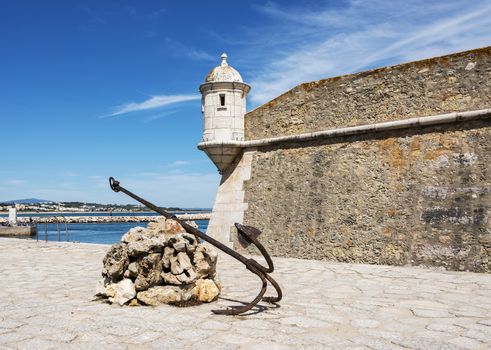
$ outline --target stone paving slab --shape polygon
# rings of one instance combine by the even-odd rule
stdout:
[[[240,264],[225,257],[219,257],[218,273],[224,288],[221,299],[216,303],[187,308],[178,308],[169,306],[149,307],[121,307],[94,301],[93,295],[102,265],[102,259],[109,246],[71,243],[50,243],[4,238],[0,240],[0,262],[2,282],[0,288],[0,349],[196,349],[344,349],[491,349],[491,275],[461,272],[449,272],[433,269],[346,264],[279,258],[275,259],[276,270],[274,275],[281,285],[285,295],[280,307],[256,310],[249,315],[233,317],[213,315],[211,309],[235,304],[231,300],[250,301],[259,292],[260,282]]]

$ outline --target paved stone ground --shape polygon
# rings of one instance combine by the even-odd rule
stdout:
[[[213,315],[210,309],[234,304],[229,300],[221,299],[216,303],[187,308],[165,306],[153,307],[119,307],[93,300],[94,289],[102,266],[102,257],[109,246],[69,243],[50,243],[0,238],[0,348],[5,349],[85,349],[89,348],[108,349],[278,349],[491,349],[491,275],[443,271],[430,269],[331,263],[292,259],[275,259],[277,270],[274,275],[283,287],[285,296],[279,308],[272,308],[246,316],[232,317]],[[259,281],[239,264],[222,256],[218,267],[220,278],[224,286],[223,298],[250,301],[259,290]]]

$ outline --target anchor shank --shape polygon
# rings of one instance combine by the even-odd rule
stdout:
[[[129,191],[123,187],[119,185],[119,181],[118,181],[111,177],[109,180],[112,189],[117,192],[121,191],[147,207],[167,218],[177,221],[187,232],[196,236],[211,244],[222,251],[238,260],[247,266],[248,264],[248,259],[225,245],[212,237],[205,234],[200,231],[194,227],[179,219],[174,215],[169,213],[164,210]]]
[[[245,265],[247,269],[258,276],[262,282],[262,287],[260,292],[254,300],[240,308],[223,310],[212,310],[215,314],[232,315],[238,315],[249,310],[257,304],[261,299],[270,302],[276,302],[280,300],[282,296],[280,286],[267,274],[274,271],[273,263],[267,251],[257,239],[254,234],[247,233],[248,231],[261,232],[254,228],[236,224],[237,229],[244,234],[247,241],[257,247],[267,262],[268,267],[261,266],[255,259],[247,258],[215,239],[207,235],[185,222],[179,219],[174,215],[169,213],[135,194],[121,186],[119,182],[110,176],[109,182],[112,189],[116,192],[122,192],[149,208],[165,217],[165,218],[174,220],[180,224],[187,232],[211,244],[225,253],[231,256]],[[268,280],[277,291],[277,297],[263,297],[266,291]]]

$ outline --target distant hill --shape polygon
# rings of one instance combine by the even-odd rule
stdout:
[[[52,202],[52,201],[41,199],[31,198],[27,198],[29,199],[20,199],[4,201],[0,202],[0,204],[8,204],[13,203],[24,204],[39,203],[43,203]]]

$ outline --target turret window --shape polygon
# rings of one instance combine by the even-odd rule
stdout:
[[[219,95],[220,97],[220,104],[221,106],[225,106],[225,94],[221,94]]]

